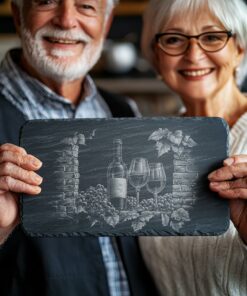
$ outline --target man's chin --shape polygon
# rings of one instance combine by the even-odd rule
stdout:
[[[78,59],[72,59],[69,57],[58,57],[46,56],[46,58],[42,59],[42,63],[37,64],[36,67],[36,71],[48,78],[59,83],[70,82],[83,78],[87,73],[91,67],[88,64],[81,60],[77,58]]]
[[[74,71],[74,69],[66,69],[62,71],[56,71],[53,69],[45,69],[47,70],[43,71],[43,75],[58,83],[62,83],[75,81],[81,79],[85,76],[86,76],[87,73],[88,72],[81,69],[80,71]]]

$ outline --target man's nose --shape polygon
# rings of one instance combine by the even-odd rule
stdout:
[[[190,39],[189,44],[189,46],[185,54],[185,58],[188,60],[192,61],[196,61],[199,60],[204,57],[205,53],[203,49],[200,46],[198,42],[198,40],[193,38],[194,39]]]
[[[53,23],[57,26],[61,27],[63,29],[71,29],[76,27],[77,26],[77,22],[76,13],[77,13],[76,8],[74,4],[74,1],[62,1],[62,2],[58,7],[56,11],[56,14],[53,20]]]

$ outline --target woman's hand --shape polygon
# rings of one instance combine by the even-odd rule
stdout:
[[[19,197],[18,193],[24,193],[32,195],[40,194],[41,190],[39,186],[43,179],[34,172],[40,168],[42,164],[38,159],[31,155],[28,155],[24,149],[12,144],[5,144],[0,146],[0,244],[3,239],[1,236],[6,235],[19,221]]]
[[[235,225],[241,237],[247,245],[247,155],[239,155],[237,156],[233,156],[225,160],[223,167],[211,173],[208,177],[210,184],[210,190],[217,192],[222,198],[230,199],[230,207],[231,219]]]

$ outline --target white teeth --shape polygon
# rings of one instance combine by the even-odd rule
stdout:
[[[186,71],[182,71],[182,74],[186,76],[190,76],[194,77],[203,76],[210,73],[212,71],[209,69],[205,69],[207,70],[202,70]]]
[[[67,44],[75,44],[79,41],[70,40],[56,39],[52,39],[50,38],[49,40],[54,43]]]

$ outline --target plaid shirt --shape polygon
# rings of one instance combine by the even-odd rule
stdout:
[[[14,105],[23,113],[26,119],[30,119],[87,118],[101,118],[112,117],[111,113],[106,103],[97,91],[97,89],[91,78],[87,76],[84,82],[84,88],[83,99],[76,108],[68,99],[58,95],[39,81],[31,77],[20,69],[16,62],[20,57],[20,50],[13,50],[8,52],[0,67],[0,92]],[[130,295],[128,283],[122,262],[113,239],[106,237],[100,237],[99,241],[107,275],[109,288],[111,296],[126,296]]]

